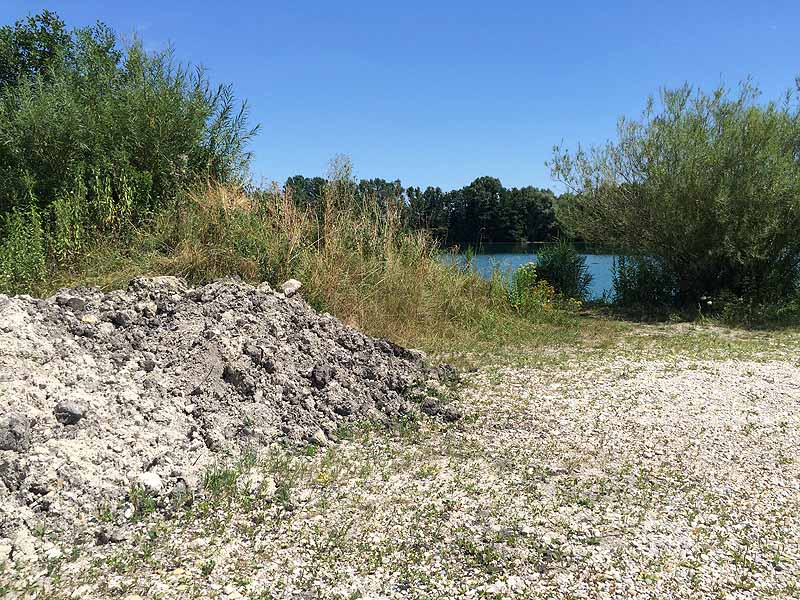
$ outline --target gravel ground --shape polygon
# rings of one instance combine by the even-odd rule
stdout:
[[[588,358],[578,355],[545,367],[483,368],[468,376],[461,404],[467,417],[451,425],[427,419],[403,422],[390,432],[360,427],[340,431],[338,444],[290,452],[277,446],[269,453],[220,466],[206,475],[204,491],[168,518],[151,514],[143,501],[129,518],[139,521],[129,538],[105,545],[53,543],[48,564],[7,566],[0,573],[0,596],[14,597],[233,598],[797,598],[800,592],[800,353],[795,345],[774,356],[714,360],[667,357],[634,360],[628,351]]]

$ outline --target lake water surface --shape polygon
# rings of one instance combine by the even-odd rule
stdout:
[[[510,274],[523,264],[536,261],[536,253],[531,250],[521,250],[517,251],[492,251],[473,255],[472,264],[476,271],[487,278],[491,277],[492,269],[497,268]],[[592,277],[589,295],[592,299],[601,297],[604,292],[611,293],[612,287],[612,266],[616,255],[610,254],[601,254],[588,253],[582,254],[586,259],[586,264]],[[462,254],[457,256],[458,262],[463,263],[466,257]]]

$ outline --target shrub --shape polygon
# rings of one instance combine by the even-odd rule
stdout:
[[[613,302],[619,306],[628,307],[667,306],[673,304],[675,283],[673,279],[662,263],[657,259],[649,257],[633,257],[619,256],[614,261],[612,269]]]
[[[43,280],[46,272],[46,263],[43,226],[39,212],[33,204],[24,209],[16,208],[4,216],[3,229],[6,235],[0,242],[0,290],[4,289],[12,293],[26,291],[33,285]]]
[[[68,32],[59,17],[48,11],[0,29],[0,216],[6,221],[0,230],[0,242],[8,246],[22,215],[34,210],[43,227],[43,251],[50,257],[65,264],[98,236],[114,235],[152,218],[158,211],[177,202],[186,187],[210,178],[223,183],[236,183],[245,177],[249,155],[245,146],[256,130],[247,125],[247,104],[237,104],[230,86],[212,87],[203,70],[176,64],[171,51],[147,52],[139,40],[121,48],[113,31],[101,24]],[[4,287],[26,281],[17,267],[4,265]]]
[[[797,288],[800,259],[800,166],[797,155],[800,132],[800,105],[796,94],[788,94],[783,103],[758,104],[758,90],[746,82],[734,98],[722,87],[707,95],[687,87],[662,92],[660,111],[651,99],[640,121],[619,120],[618,140],[585,153],[580,147],[574,155],[557,147],[551,165],[554,176],[566,184],[573,196],[566,196],[559,213],[573,231],[592,242],[609,243],[633,255],[657,257],[675,282],[677,302],[692,307],[702,295],[715,295],[726,289],[751,301],[791,297]]]
[[[713,300],[712,307],[707,307],[705,312],[710,312],[727,325],[751,327],[770,327],[796,325],[800,322],[800,296],[773,302],[757,302],[741,297],[737,297],[729,292],[722,294]]]
[[[550,283],[538,279],[536,263],[530,262],[519,267],[513,274],[508,290],[509,302],[518,312],[525,314],[542,309],[547,310],[553,307],[556,296],[556,291]]]
[[[573,245],[562,240],[553,244],[546,245],[537,255],[536,268],[539,278],[550,283],[557,293],[567,298],[582,300],[587,298],[592,279],[587,267],[585,257],[579,254]]]

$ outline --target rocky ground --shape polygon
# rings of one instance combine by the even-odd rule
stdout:
[[[210,464],[197,491],[165,512],[144,496],[122,517],[110,510],[97,517],[110,523],[123,517],[129,523],[119,539],[72,541],[34,530],[45,552],[36,563],[7,563],[0,573],[0,590],[6,597],[151,598],[796,598],[800,593],[800,355],[795,337],[787,344],[740,340],[716,357],[686,349],[722,335],[719,331],[680,332],[681,342],[654,352],[649,340],[671,333],[644,329],[599,354],[570,349],[527,367],[525,355],[514,365],[488,365],[467,376],[458,406],[466,416],[454,423],[407,414],[386,427],[358,420],[338,429],[336,444],[287,447],[282,443]]]
[[[386,340],[372,339],[309,307],[297,293],[299,282],[287,282],[282,293],[228,279],[194,289],[174,277],[134,280],[128,289],[105,294],[91,289],[63,290],[48,300],[0,296],[0,561],[29,562],[54,554],[38,532],[46,531],[57,537],[106,543],[128,535],[125,529],[140,504],[154,503],[158,509],[174,510],[199,488],[208,469],[229,457],[259,451],[279,439],[289,444],[308,443],[324,446],[335,440],[339,428],[357,422],[387,423],[422,412],[452,420],[460,416],[442,402],[449,394],[444,382],[453,377],[452,369],[430,367],[422,353],[403,349]]]

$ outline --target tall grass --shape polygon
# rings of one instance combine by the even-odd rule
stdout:
[[[443,261],[435,242],[424,232],[410,230],[403,225],[400,206],[381,206],[355,193],[348,163],[338,163],[326,182],[320,207],[295,202],[290,191],[276,187],[266,190],[247,190],[242,187],[209,183],[193,189],[175,209],[166,210],[128,236],[109,238],[91,248],[72,268],[56,271],[37,291],[45,294],[59,287],[78,283],[110,288],[124,285],[137,274],[175,274],[197,285],[224,276],[235,275],[249,281],[267,281],[276,286],[291,276],[303,282],[303,296],[313,305],[370,334],[431,350],[475,350],[512,342],[552,341],[574,337],[579,329],[576,316],[556,309],[521,315],[509,301],[507,283],[499,278],[486,280],[470,269],[459,268],[455,261]]]

